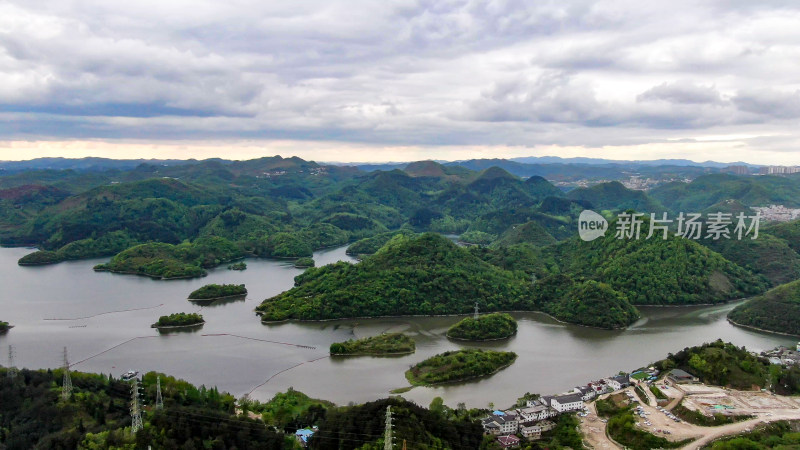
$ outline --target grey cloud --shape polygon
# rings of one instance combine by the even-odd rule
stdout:
[[[664,83],[648,90],[637,96],[637,101],[641,102],[646,101],[664,101],[672,103],[687,104],[719,104],[723,102],[722,96],[715,87],[699,85],[689,82],[677,82],[673,83]]]
[[[794,83],[800,66],[800,36],[783,25],[800,14],[793,2],[676,1],[646,4],[629,0],[559,2],[555,1],[493,0],[342,1],[300,0],[296,2],[145,0],[135,2],[14,0],[0,5],[0,137],[102,137],[199,138],[232,137],[311,139],[400,144],[580,143],[584,145],[662,140],[678,131],[762,124],[800,116]],[[748,86],[772,85],[777,91],[749,91]]]

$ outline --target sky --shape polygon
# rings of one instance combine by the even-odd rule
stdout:
[[[277,154],[321,161],[363,162],[546,156],[640,159],[678,158],[800,166],[800,2],[792,0],[611,1],[331,0],[157,0],[114,1],[100,0],[0,0],[0,160],[19,160],[45,156],[135,158],[207,158],[245,159]]]

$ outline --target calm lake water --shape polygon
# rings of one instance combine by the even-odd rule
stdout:
[[[290,387],[341,404],[371,400],[388,396],[390,390],[408,385],[403,372],[411,365],[437,353],[467,346],[444,338],[445,332],[459,317],[428,317],[262,325],[253,310],[262,300],[290,288],[300,271],[284,261],[247,259],[248,269],[241,272],[218,268],[202,279],[158,281],[143,277],[93,272],[92,267],[103,260],[67,262],[52,266],[19,267],[16,260],[32,250],[5,247],[0,250],[0,318],[16,327],[0,337],[1,363],[6,364],[7,345],[14,345],[17,367],[58,368],[66,345],[74,370],[119,374],[131,369],[164,372],[197,384],[215,385],[238,396],[251,392],[252,397],[263,401]],[[757,351],[796,343],[794,338],[746,330],[730,325],[724,318],[733,305],[713,307],[641,308],[644,318],[626,331],[606,331],[561,324],[539,313],[518,313],[519,333],[510,340],[473,346],[514,351],[520,356],[514,365],[491,377],[476,382],[432,388],[416,388],[402,395],[425,406],[436,396],[441,396],[450,407],[460,402],[476,407],[509,405],[525,392],[558,393],[579,384],[652,362],[680,349],[721,338]],[[416,354],[389,358],[328,358],[329,343],[386,331],[405,331],[417,341]],[[186,300],[189,292],[207,283],[245,283],[249,291],[246,299],[201,307]],[[207,322],[201,329],[161,335],[149,326],[161,315],[200,310]],[[351,259],[342,247],[315,253],[317,265]]]

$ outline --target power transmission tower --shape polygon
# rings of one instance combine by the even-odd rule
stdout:
[[[132,419],[131,432],[135,435],[137,431],[141,430],[143,427],[141,414],[141,410],[139,400],[139,387],[138,378],[133,377],[132,387],[131,406],[130,410]]]
[[[156,401],[155,408],[158,409],[163,409],[163,400],[162,396],[160,380],[160,376],[158,376],[157,379],[157,384]]]
[[[68,348],[64,347],[63,352],[63,368],[64,370],[62,388],[62,398],[67,401],[71,396],[73,388],[70,375],[70,369],[68,357],[67,349]]]
[[[17,369],[14,363],[14,353],[13,346],[9,344],[8,349],[8,362],[7,377],[13,381],[17,374]]]
[[[479,309],[478,302],[476,302],[475,305],[474,310],[474,314],[473,318],[476,319],[478,319],[479,315]]]
[[[387,406],[386,414],[385,435],[385,441],[384,450],[393,450],[392,433],[392,422],[391,407]]]

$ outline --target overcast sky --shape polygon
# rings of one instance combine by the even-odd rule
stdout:
[[[295,155],[320,161],[389,161],[554,155],[639,159],[674,158],[800,165],[800,2],[792,0],[547,1],[241,0],[54,0],[0,1],[0,159],[24,159],[42,156],[174,157],[208,157],[247,158],[272,154]]]

